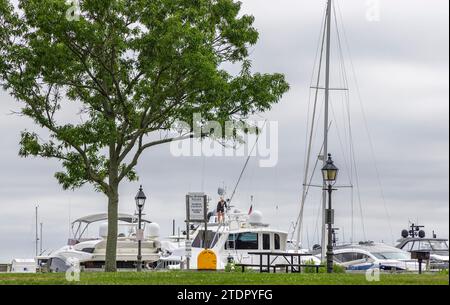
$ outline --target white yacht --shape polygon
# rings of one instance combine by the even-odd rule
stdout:
[[[217,269],[222,270],[231,262],[243,264],[259,265],[259,256],[250,255],[249,252],[255,251],[262,252],[287,252],[287,242],[288,232],[272,228],[269,224],[263,223],[263,216],[261,212],[255,210],[251,214],[244,212],[237,208],[227,208],[224,223],[217,223],[217,217],[210,213],[209,221],[206,227],[206,235],[205,232],[205,225],[202,224],[195,229],[190,240],[186,242],[191,249],[189,269],[197,269],[197,259],[199,254],[206,248],[210,249],[216,254],[217,260]],[[183,268],[187,268],[187,255],[186,246],[182,245],[181,247],[165,248],[165,252],[159,261],[157,268],[179,269]],[[302,259],[320,264],[320,260],[312,256],[307,256]],[[281,257],[279,263],[286,263]],[[172,246],[176,243],[172,242]]]
[[[38,265],[50,272],[64,272],[75,263],[79,262],[80,266],[83,270],[101,270],[104,268],[106,251],[107,223],[108,215],[105,213],[91,215],[77,219],[72,224],[72,232],[73,236],[69,239],[67,245],[46,255],[37,257]],[[136,234],[138,222],[137,216],[129,214],[118,214],[118,223],[117,256],[117,267],[120,269],[131,269],[136,267],[137,255],[137,245]],[[159,258],[161,245],[158,239],[159,233],[159,226],[146,219],[142,219],[142,226],[145,232],[142,244],[142,260],[145,268],[152,269]],[[89,229],[97,225],[99,233],[97,237],[89,237]]]

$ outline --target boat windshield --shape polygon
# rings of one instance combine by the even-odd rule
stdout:
[[[374,252],[376,253],[372,253],[376,258],[381,259],[404,260],[408,260],[412,258],[411,257],[410,253],[404,252]]]
[[[448,251],[449,249],[448,244],[444,241],[432,240],[434,241],[430,241],[431,247],[434,250],[444,250]]]

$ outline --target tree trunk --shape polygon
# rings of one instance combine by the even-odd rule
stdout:
[[[110,144],[109,153],[110,157],[109,166],[109,187],[107,191],[108,203],[108,232],[106,249],[105,266],[105,272],[117,272],[117,263],[116,259],[117,249],[118,223],[118,212],[119,196],[118,192],[119,184],[118,172],[119,164],[117,157],[115,153],[115,145],[113,142]]]
[[[118,228],[118,205],[119,201],[118,192],[118,185],[110,185],[111,191],[108,196],[108,232],[106,249],[106,253],[105,272],[117,272],[116,255],[117,244]]]

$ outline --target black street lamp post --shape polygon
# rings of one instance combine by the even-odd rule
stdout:
[[[138,231],[136,235],[137,235],[138,239],[138,245],[137,266],[137,270],[138,272],[142,271],[142,263],[141,244],[143,236],[143,235],[141,231],[141,227],[142,211],[144,207],[146,199],[146,197],[143,191],[142,185],[141,185],[137,194],[135,198],[136,205],[138,210]]]
[[[327,258],[327,273],[333,273],[333,228],[332,228],[334,221],[334,211],[332,208],[332,195],[333,187],[336,182],[336,180],[339,169],[335,166],[330,153],[326,164],[322,169],[323,180],[327,187],[325,188],[328,192],[328,207],[326,211],[326,221],[328,229],[328,235],[327,250],[326,254]]]

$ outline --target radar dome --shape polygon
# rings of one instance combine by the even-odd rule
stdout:
[[[407,230],[402,230],[401,236],[404,238],[407,238],[409,235],[409,231]]]
[[[425,238],[426,234],[425,231],[421,230],[420,230],[418,235],[419,235],[420,238]]]
[[[261,211],[258,211],[256,210],[252,212],[249,217],[249,223],[252,224],[261,224],[263,219],[263,215]]]
[[[160,227],[157,223],[151,223],[148,226],[148,230],[150,238],[151,237],[159,237]]]

